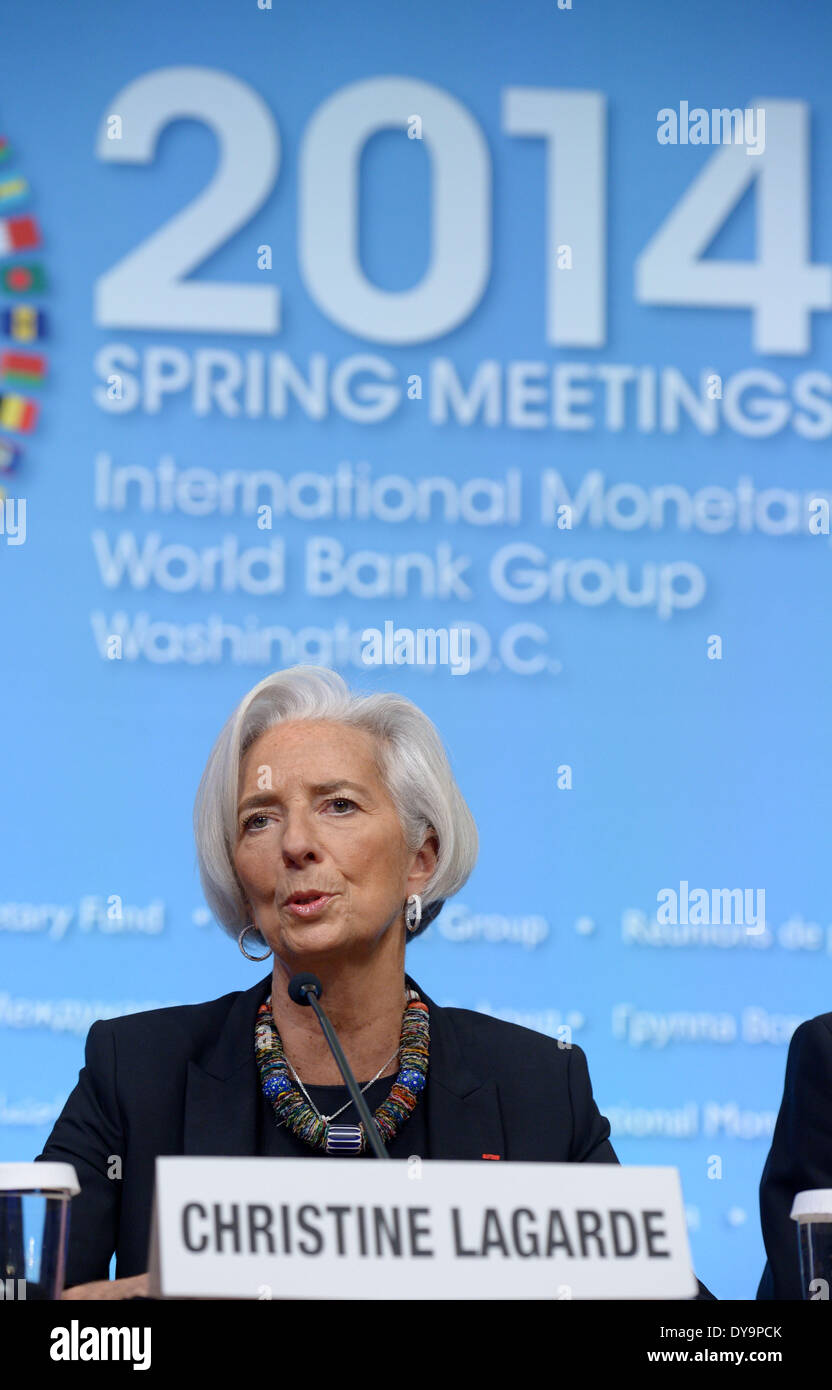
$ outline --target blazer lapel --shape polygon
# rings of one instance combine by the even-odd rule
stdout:
[[[257,1009],[269,992],[272,980],[271,975],[238,996],[217,1039],[199,1061],[189,1060],[186,1087],[184,1125],[184,1154],[204,1156],[251,1156],[257,1153],[257,1109],[259,1094],[254,1047],[254,1028]]]
[[[476,1073],[464,1059],[458,1035],[448,1011],[436,1005],[416,982],[406,975],[408,985],[417,989],[429,1009],[430,1023],[430,1057],[429,1061],[426,1118],[431,1159],[462,1159],[505,1158],[505,1141],[495,1080]]]

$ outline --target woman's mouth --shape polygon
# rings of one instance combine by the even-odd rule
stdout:
[[[325,908],[334,895],[326,893],[322,894],[301,894],[293,896],[286,904],[289,911],[300,917],[308,917],[316,915]]]

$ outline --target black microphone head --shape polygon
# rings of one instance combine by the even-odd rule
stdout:
[[[288,993],[293,1002],[300,1005],[309,1005],[308,994],[313,993],[316,998],[320,998],[323,989],[321,981],[313,974],[309,972],[303,972],[293,975],[288,984]]]

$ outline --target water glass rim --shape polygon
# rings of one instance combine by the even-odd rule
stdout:
[[[80,1192],[80,1187],[75,1169],[71,1164],[47,1161],[0,1163],[0,1194],[40,1194],[48,1196],[71,1197]]]

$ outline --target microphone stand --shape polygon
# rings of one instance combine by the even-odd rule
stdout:
[[[376,1158],[389,1160],[390,1156],[382,1142],[374,1119],[360,1090],[335,1032],[319,1001],[323,988],[319,979],[312,973],[303,973],[294,975],[289,982],[288,991],[291,999],[298,1004],[311,1006],[316,1016],[363,1125],[370,1148]]]

